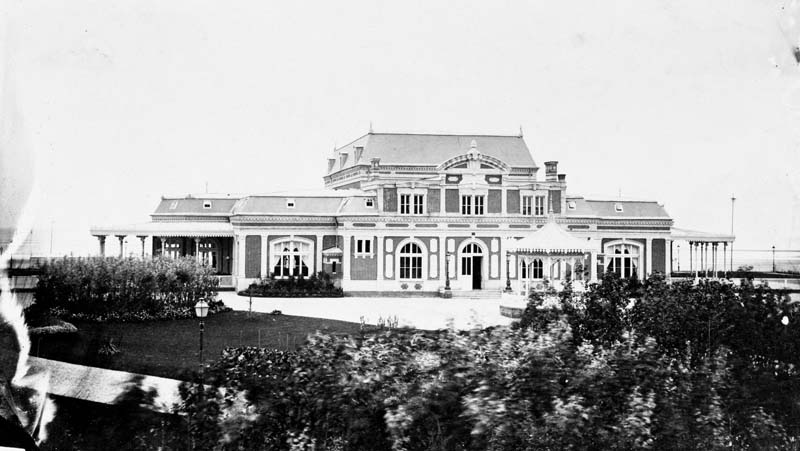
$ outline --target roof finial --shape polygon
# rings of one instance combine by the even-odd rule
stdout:
[[[519,135],[518,135],[521,139],[523,136],[523,131],[522,126],[520,123],[519,130]]]
[[[373,128],[372,121],[370,121],[369,126],[369,134],[373,134],[374,132],[373,133]]]

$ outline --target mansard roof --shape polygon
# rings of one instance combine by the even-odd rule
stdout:
[[[487,135],[430,134],[393,133],[369,133],[352,142],[336,149],[331,157],[332,164],[328,173],[334,173],[346,168],[362,164],[368,165],[373,158],[379,158],[381,165],[436,166],[450,159],[467,153],[474,139],[479,153],[498,159],[510,167],[537,167],[522,136]],[[360,147],[364,149],[359,152],[355,151]]]
[[[213,216],[228,215],[239,198],[239,196],[212,194],[199,194],[195,195],[188,195],[181,197],[162,197],[161,201],[152,216],[167,216],[176,215],[183,216],[188,215]]]
[[[594,200],[568,196],[567,199],[568,206],[565,212],[566,216],[592,216],[608,218],[657,218],[670,219],[669,215],[665,209],[664,206],[655,201],[627,200]],[[570,210],[569,206],[569,202],[575,202],[575,208]],[[617,205],[621,207],[621,211],[618,211]]]
[[[340,191],[328,190],[327,192],[311,194],[302,192],[293,193],[289,192],[264,195],[257,195],[245,197],[238,202],[233,209],[232,214],[237,215],[314,216],[363,215],[377,214],[377,205],[374,195],[369,195],[357,190],[344,190]],[[369,198],[373,199],[373,207],[366,207],[366,200]]]

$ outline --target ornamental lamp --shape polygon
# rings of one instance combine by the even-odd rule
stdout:
[[[209,307],[208,303],[203,300],[201,300],[197,302],[197,303],[194,307],[196,315],[199,318],[204,318],[206,317],[208,313]]]

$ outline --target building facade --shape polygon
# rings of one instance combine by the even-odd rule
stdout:
[[[152,255],[192,255],[217,269],[222,284],[242,289],[262,277],[306,276],[321,270],[333,275],[346,293],[440,292],[448,282],[453,290],[513,290],[522,293],[540,282],[564,280],[594,281],[606,271],[616,272],[622,276],[643,278],[655,272],[668,273],[671,265],[672,219],[658,202],[589,199],[567,193],[567,176],[558,172],[557,161],[545,161],[543,178],[521,134],[512,136],[369,133],[333,151],[328,157],[324,191],[313,193],[303,192],[237,196],[199,195],[163,198],[147,223],[127,226],[93,227],[91,233],[99,238],[101,253],[105,253],[106,238],[137,236]],[[522,253],[515,243],[550,236],[580,244],[566,253],[544,247],[533,253]]]

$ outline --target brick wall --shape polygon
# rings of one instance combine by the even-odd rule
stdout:
[[[356,256],[356,237],[350,237],[350,278],[353,280],[377,280],[377,260],[379,257],[377,254],[377,239],[374,237],[370,237],[372,242],[372,257]],[[357,237],[363,239],[368,237]]]
[[[551,205],[554,213],[561,213],[561,190],[550,190],[549,192]],[[548,211],[544,212],[548,214]]]
[[[427,192],[427,213],[440,213],[440,196],[441,190],[436,188],[430,188]]]
[[[488,189],[487,210],[488,213],[502,213],[502,191],[498,189]]]
[[[659,272],[664,273],[668,270],[665,268],[666,262],[666,239],[652,239],[652,272]]]
[[[397,188],[384,188],[383,192],[384,200],[383,198],[384,211],[389,212],[398,212]]]
[[[507,201],[506,210],[508,214],[520,214],[520,194],[519,190],[507,190],[506,194],[507,196]]]
[[[445,211],[448,213],[456,213],[460,212],[460,206],[459,193],[457,189],[445,189]]]
[[[245,241],[245,278],[252,278],[261,277],[260,271],[261,253],[261,235],[247,235]]]

